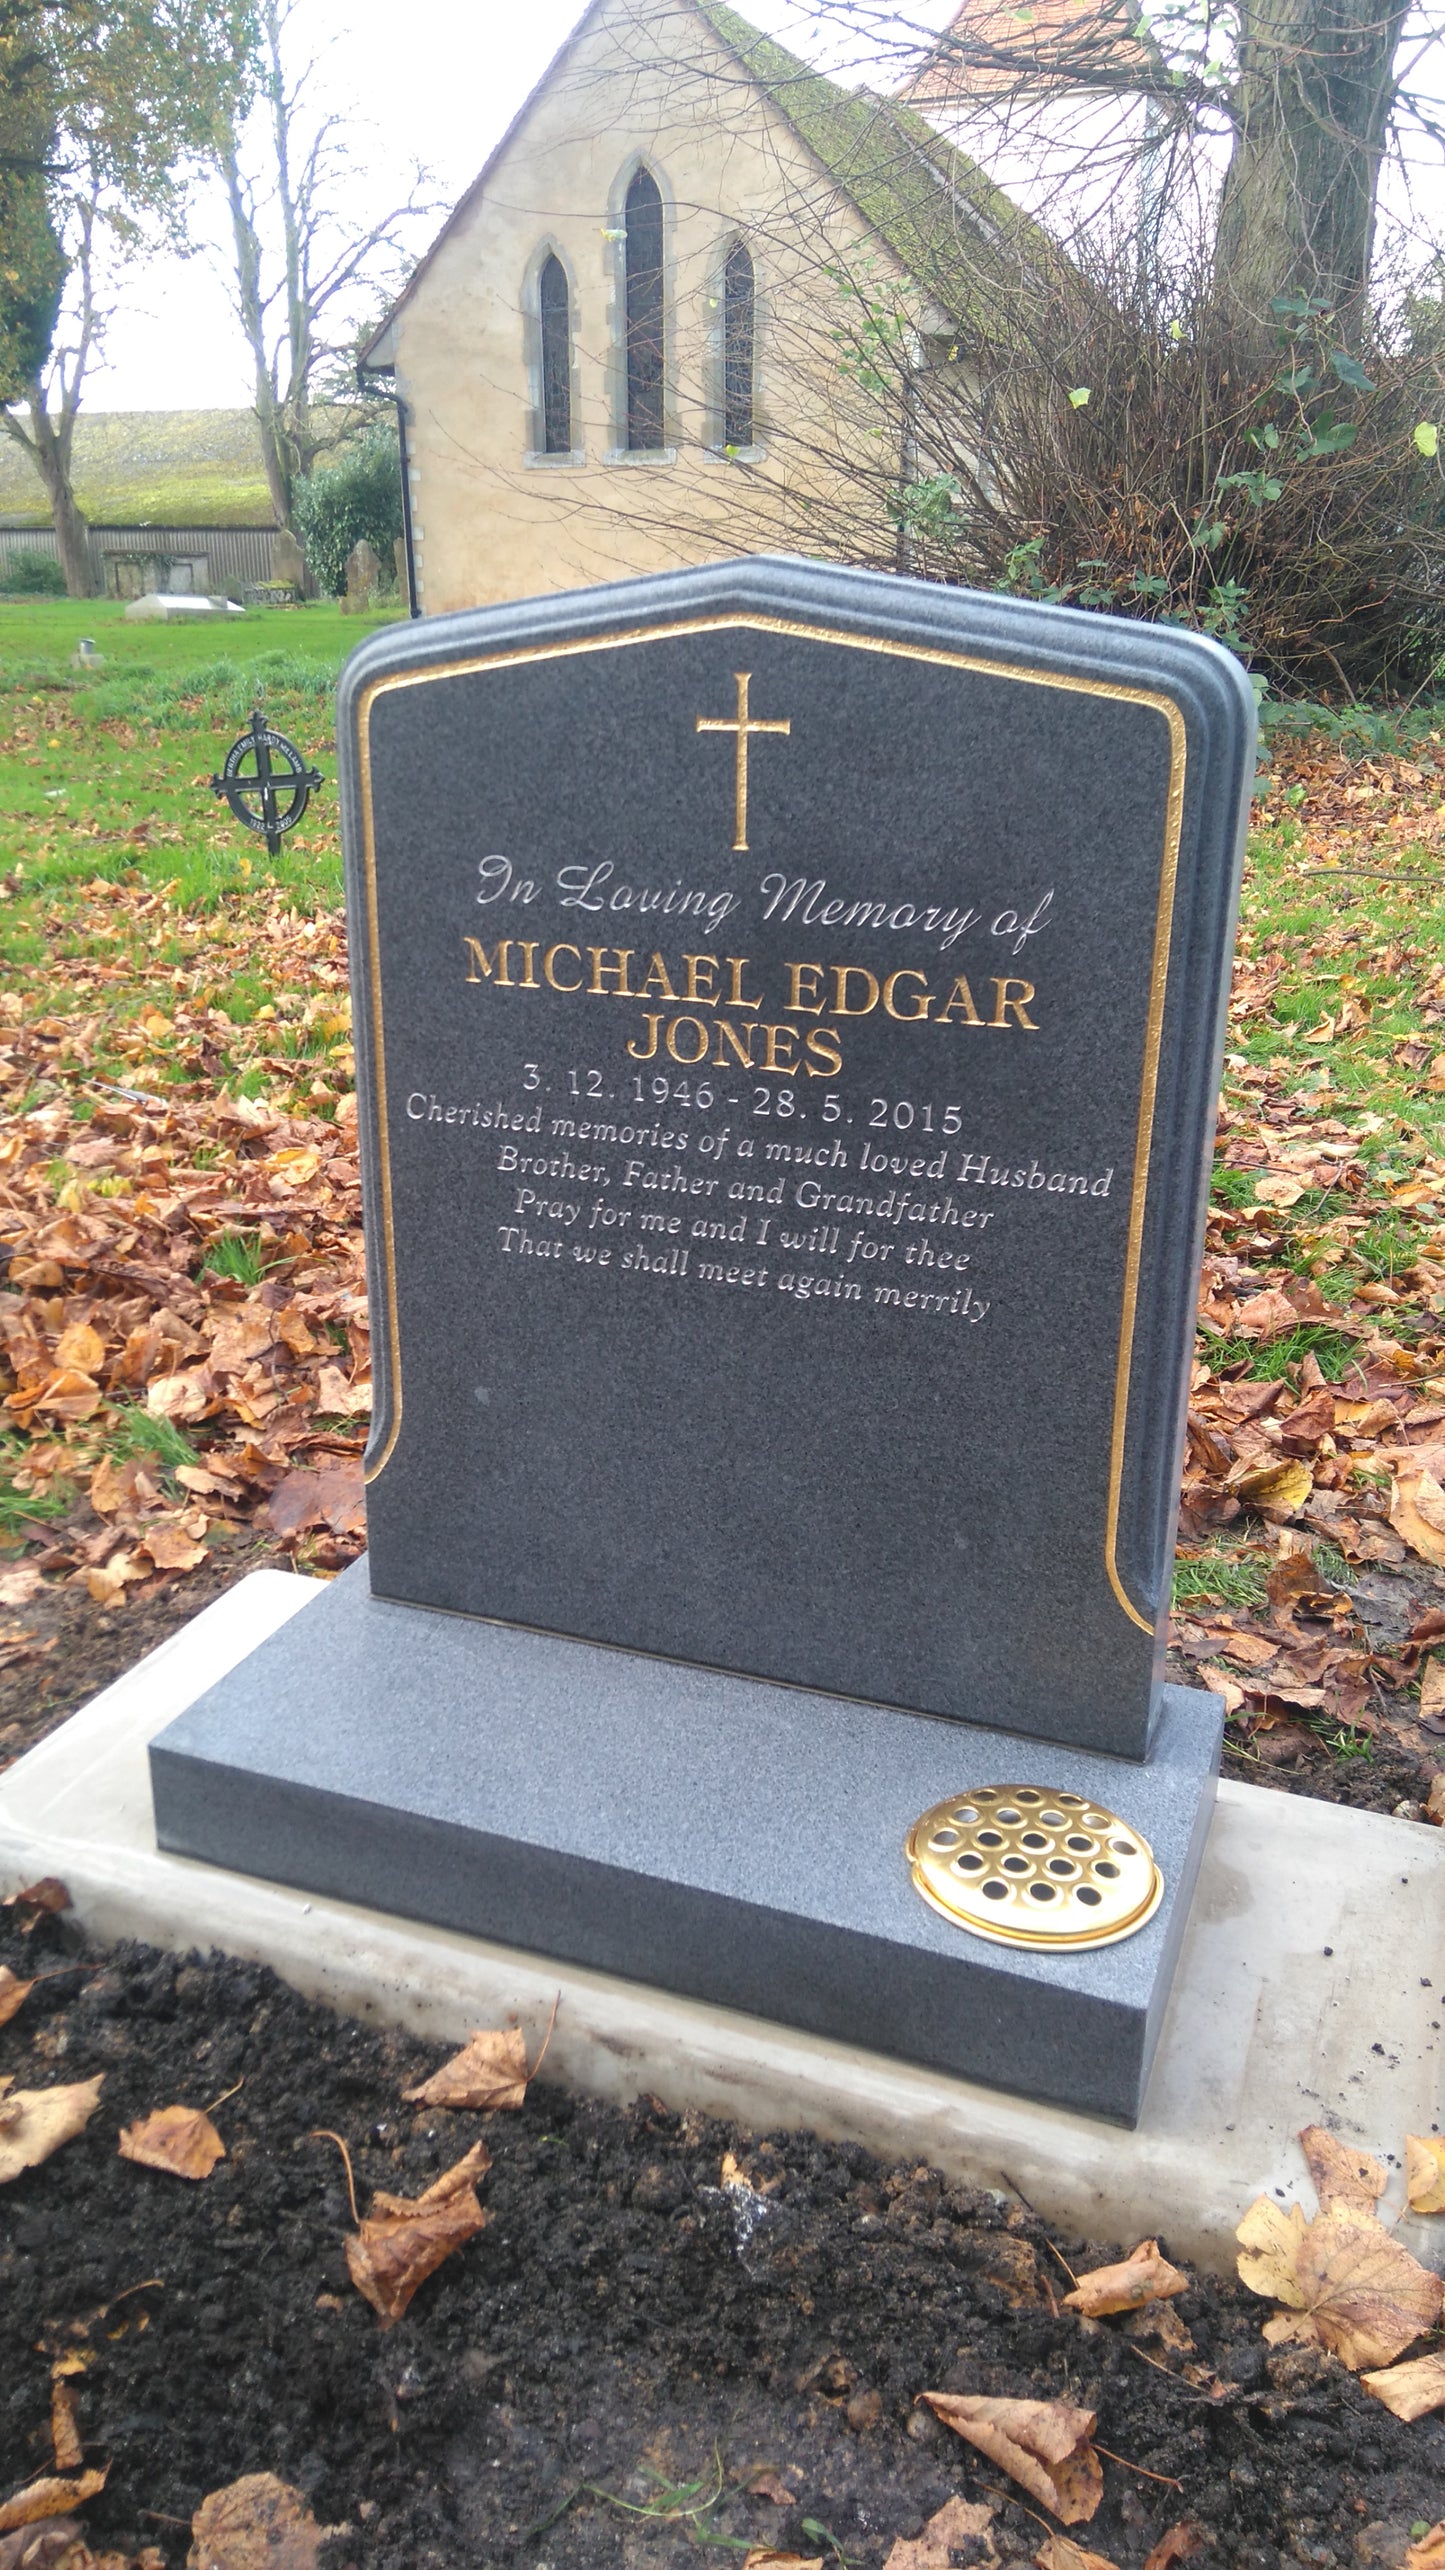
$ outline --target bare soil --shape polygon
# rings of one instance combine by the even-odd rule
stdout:
[[[291,1554],[239,1527],[220,1541],[205,1564],[182,1580],[157,1580],[146,1594],[103,1609],[93,1602],[85,1586],[48,1582],[24,1610],[24,1623],[40,1645],[0,1671],[0,1772],[43,1738],[62,1721],[174,1633],[239,1579],[257,1568],[295,1569]]]
[[[1392,2570],[1417,2523],[1445,2514],[1445,2423],[1399,2424],[1322,2351],[1264,2345],[1265,2306],[1234,2283],[1200,2280],[1172,2307],[1193,2347],[1150,2337],[1148,2315],[1087,2325],[1057,2308],[1068,2275],[1118,2251],[1042,2225],[1008,2186],[982,2194],[802,2133],[760,2137],[644,2101],[624,2111],[536,2083],[521,2113],[483,2116],[404,2106],[400,2093],[437,2065],[439,2049],[328,2014],[250,1964],[83,1945],[68,1921],[47,1918],[31,1937],[0,1927],[0,1957],[22,1976],[51,1972],[0,2036],[0,2069],[25,2087],[106,2074],[99,2109],[83,2135],[0,2193],[0,2494],[48,2468],[51,2362],[72,2351],[87,2463],[111,2462],[105,2492],[85,2511],[94,2542],[156,2545],[178,2570],[201,2496],[246,2472],[271,2471],[304,2490],[319,2520],[343,2528],[327,2558],[360,2570],[607,2570],[735,2557],[753,2542],[871,2570],[954,2494],[994,2501],[1001,2558],[1031,2559],[1047,2528],[996,2471],[915,2403],[925,2388],[1074,2401],[1097,2410],[1107,2492],[1099,2516],[1074,2536],[1132,2570],[1167,2528],[1192,2519],[1221,2563]],[[350,2286],[342,2248],[350,2223],[341,2157],[321,2126],[348,2141],[363,2211],[372,2186],[416,2194],[480,2138],[494,2158],[481,2190],[490,2225],[432,2277],[389,2332]],[[163,2103],[207,2104],[240,2083],[215,2113],[229,2156],[196,2186],[120,2160],[117,2128]],[[719,2180],[730,2149],[767,2205],[750,2227]]]

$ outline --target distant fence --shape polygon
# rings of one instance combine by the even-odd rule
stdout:
[[[221,594],[270,581],[275,529],[268,527],[90,527],[88,537],[92,575],[97,592],[135,596],[143,588],[161,586]],[[39,554],[59,558],[54,529],[30,526],[8,529],[0,525],[0,568],[5,554]],[[171,566],[163,579],[156,576],[150,567],[158,562]]]

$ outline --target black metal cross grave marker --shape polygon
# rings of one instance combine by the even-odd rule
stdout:
[[[282,835],[302,819],[312,793],[323,781],[319,770],[306,767],[301,750],[287,737],[267,726],[259,709],[253,713],[248,730],[233,743],[220,774],[210,779],[211,791],[226,800],[235,816],[250,830],[265,837],[270,856],[279,855]],[[258,797],[254,810],[246,798]],[[254,761],[248,773],[246,761]]]

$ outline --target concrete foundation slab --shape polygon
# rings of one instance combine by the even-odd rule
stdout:
[[[1041,2212],[1089,2238],[1119,2240],[1163,2232],[1175,2254],[1223,2269],[1233,2263],[1233,2227],[1256,2192],[1309,2196],[1294,2135],[1312,2120],[1376,2151],[1393,2169],[1386,2216],[1403,2200],[1403,2135],[1440,2129],[1445,1932],[1445,1839],[1411,1824],[1222,1783],[1141,2124],[1133,2133],[646,1986],[159,1853],[155,1841],[146,1754],[152,1737],[318,1593],[316,1584],[265,1571],[240,1583],[0,1778],[0,1885],[7,1890],[48,1871],[67,1881],[80,1920],[99,1937],[137,1936],[177,1950],[213,1946],[272,1965],[290,1984],[339,2008],[446,2042],[513,2015],[538,2039],[560,1991],[548,2075],[614,2100],[647,2092],[761,2129],[808,2126],[897,2157],[927,2158],[965,2182],[1018,2188]],[[1403,2222],[1399,2235],[1431,2265],[1445,2264],[1440,2223]]]

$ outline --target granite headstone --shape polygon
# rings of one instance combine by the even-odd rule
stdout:
[[[351,656],[339,720],[375,1369],[368,1558],[161,1736],[151,1751],[159,1832],[168,1847],[648,1979],[1129,2121],[1137,2114],[1207,1826],[1222,1720],[1217,1698],[1162,1684],[1162,1645],[1192,1320],[1254,728],[1248,683],[1222,649],[1174,631],[789,561],[763,559],[389,629]],[[1028,1781],[1124,1812],[1160,1858],[1165,1897],[1128,1943],[1065,1957],[990,1945],[933,1914],[909,1884],[902,1837],[922,1809],[968,1785]]]
[[[1253,707],[1242,671],[1223,651],[1169,631],[780,563],[723,569],[386,636],[352,658],[342,691],[370,1197],[378,1405],[369,1468],[371,1579],[377,1593],[1142,1757],[1156,1697]]]

